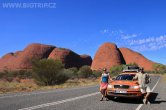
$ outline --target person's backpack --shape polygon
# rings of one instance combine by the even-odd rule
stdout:
[[[149,75],[147,74],[145,74],[145,84],[149,84],[151,81],[151,79]]]

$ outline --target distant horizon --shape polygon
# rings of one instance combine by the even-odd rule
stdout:
[[[0,54],[1,58],[5,53],[13,52],[24,49],[28,44],[35,42],[43,44],[50,44],[59,47],[67,48],[79,54],[89,54],[93,58],[99,46],[106,42],[113,42],[119,47],[124,47],[129,48],[135,51],[140,53],[147,58],[152,61],[160,63],[166,65],[166,21],[165,23],[166,15],[166,6],[165,8],[166,0],[12,0],[12,2],[4,0],[0,0],[0,16],[1,14],[0,23],[1,23],[0,28],[0,48],[1,46]]]

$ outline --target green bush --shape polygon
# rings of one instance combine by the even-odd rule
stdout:
[[[103,72],[94,70],[93,73],[94,77],[97,77],[95,78],[100,77],[101,77],[102,73]]]
[[[14,77],[18,77],[22,79],[28,78],[32,78],[32,71],[30,70],[21,70],[17,71],[12,71],[11,73]]]
[[[70,77],[71,79],[78,78],[79,78],[78,73],[78,68],[74,67],[67,69],[73,72],[72,73],[71,75],[70,73]]]
[[[5,75],[4,72],[0,72],[0,79],[4,78]]]
[[[134,62],[132,63],[126,64],[126,66],[138,66],[138,64]]]
[[[30,70],[19,70],[11,71],[5,70],[2,72],[0,72],[0,79],[8,79],[6,80],[11,79],[8,81],[12,81],[13,79],[17,77],[18,78],[23,79],[28,78],[32,78],[32,71]]]
[[[151,70],[144,70],[145,73],[151,74],[155,74],[155,71]]]
[[[87,78],[93,75],[92,73],[93,73],[90,67],[91,66],[85,66],[87,65],[83,66],[79,69],[78,73],[78,77],[81,78]]]
[[[156,74],[162,74],[166,73],[166,65],[161,64],[157,63],[156,62],[153,66],[153,69]]]
[[[59,74],[57,74],[55,82],[57,83],[55,84],[60,84],[65,82],[67,80],[73,76],[71,76],[73,73],[74,72],[68,69],[64,69],[60,71]]]
[[[33,69],[32,67],[33,73],[33,75],[36,80],[39,83],[37,84],[46,85],[52,85],[56,84],[63,83],[69,78],[67,75],[68,74],[63,71],[64,67],[64,66],[60,60],[45,59],[41,59],[43,60],[40,60],[36,62],[33,63]]]
[[[115,66],[111,67],[110,71],[110,75],[113,76],[115,76],[122,72],[123,70],[126,66],[124,65],[117,65],[119,66]]]

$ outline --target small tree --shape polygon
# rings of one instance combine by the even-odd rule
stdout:
[[[56,84],[60,84],[65,82],[67,80],[73,76],[71,76],[73,73],[74,72],[68,69],[62,69],[59,73],[58,75],[57,73],[56,79],[57,77],[56,82]]]
[[[97,77],[101,77],[102,73],[102,71],[99,71],[95,70],[94,69],[93,74],[97,79]]]
[[[91,66],[85,66],[87,65],[83,66],[79,69],[78,74],[79,77],[82,78],[87,78],[93,75],[91,74],[93,73],[90,67]]]
[[[138,66],[138,64],[134,62],[132,63],[126,64],[126,66]]]
[[[166,73],[166,66],[158,63],[155,63],[153,66],[153,71],[154,69],[155,73],[159,73],[163,74]]]
[[[78,69],[76,67],[72,67],[72,68],[67,69],[71,71],[70,78],[78,78]]]
[[[126,65],[119,65],[111,67],[110,72],[111,75],[114,76],[115,76],[122,72],[125,66]]]
[[[68,78],[68,76],[66,75],[67,74],[61,71],[64,69],[64,66],[60,60],[47,59],[43,59],[38,61],[33,63],[33,75],[37,82],[42,85],[52,85],[61,83],[65,82]]]

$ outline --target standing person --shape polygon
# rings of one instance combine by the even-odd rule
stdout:
[[[150,83],[150,78],[148,74],[144,72],[143,68],[140,68],[139,70],[139,74],[138,72],[135,77],[132,79],[138,79],[138,83],[140,87],[140,89],[142,93],[144,96],[143,103],[145,104],[149,103],[147,104],[150,104],[149,99],[148,101],[149,97],[149,96],[151,92],[150,87],[148,85],[149,81]]]
[[[111,80],[109,74],[109,72],[108,74],[106,67],[105,69],[104,67],[103,72],[101,76],[100,83],[100,91],[102,95],[102,97],[100,101],[103,101],[103,97],[104,99],[105,97],[108,102],[108,98],[106,98],[106,90],[108,85],[108,81]]]

